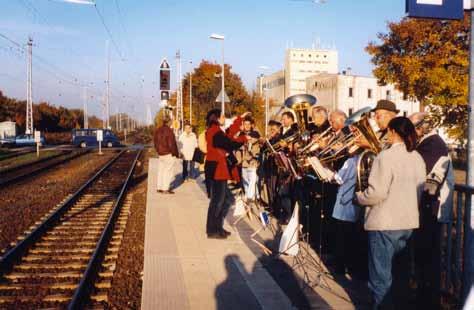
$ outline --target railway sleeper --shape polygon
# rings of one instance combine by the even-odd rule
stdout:
[[[20,271],[43,270],[62,270],[66,269],[67,270],[71,269],[76,270],[82,270],[86,268],[87,264],[84,262],[78,262],[74,263],[64,263],[60,264],[56,263],[44,263],[38,264],[30,263],[26,263],[18,265],[13,268],[13,272]]]
[[[95,247],[97,243],[98,240],[93,241],[76,241],[74,242],[62,240],[58,240],[55,242],[45,241],[41,241],[35,244],[35,247],[55,247],[60,246],[65,248],[74,247]]]
[[[60,232],[65,233],[63,232],[68,232],[69,234],[76,233],[77,235],[78,231],[88,233],[86,234],[96,233],[100,233],[102,232],[101,228],[97,228],[93,227],[88,229],[81,227],[83,228],[77,227],[70,227],[61,226],[57,227],[53,230],[49,232],[51,233]]]
[[[98,240],[96,239],[100,236],[99,235],[95,236],[83,235],[85,236],[72,236],[66,235],[64,236],[43,236],[42,240],[51,242],[52,241],[59,241],[70,242],[83,241]],[[112,237],[112,241],[118,241],[122,240],[123,236],[119,235]]]
[[[48,255],[29,255],[25,257],[23,257],[21,261],[24,262],[28,262],[33,263],[31,262],[40,263],[46,262],[62,264],[69,262],[85,262],[87,263],[89,261],[90,257],[89,255],[79,255],[75,254],[77,255],[65,255],[61,256],[57,255],[53,257],[52,257]]]
[[[20,272],[13,272],[2,276],[6,279],[14,282],[20,280],[25,280],[32,281],[29,283],[34,283],[39,280],[48,279],[80,279],[83,273],[79,271],[67,271],[69,272],[57,273],[46,272],[42,273],[37,273],[33,274]]]
[[[93,249],[35,249],[35,248],[29,250],[29,254],[49,254],[60,255],[64,255],[85,254],[90,254],[95,250]]]
[[[24,294],[28,290],[42,289],[59,290],[72,290],[77,289],[78,283],[74,281],[69,281],[71,282],[53,283],[48,284],[42,283],[34,283],[12,284],[0,284],[0,294],[10,291],[15,291],[22,290]]]
[[[107,222],[108,221],[97,221],[91,222],[87,221],[83,221],[75,220],[77,221],[73,222],[64,223],[58,227],[78,228],[83,228],[83,226],[85,226],[91,228],[99,228],[104,226]]]

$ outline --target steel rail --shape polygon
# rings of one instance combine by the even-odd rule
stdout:
[[[119,215],[124,197],[131,180],[138,160],[142,152],[141,148],[137,154],[127,175],[126,179],[114,204],[112,212],[98,242],[81,280],[75,291],[71,301],[68,306],[69,310],[78,309],[83,309],[84,304],[88,301],[88,297],[93,286],[104,255],[112,236],[115,223]]]
[[[108,168],[127,150],[122,150],[119,154],[112,159],[105,165],[93,176],[87,181],[69,198],[57,208],[57,210],[50,215],[37,227],[21,241],[1,257],[0,264],[0,275],[2,275],[9,270],[16,261],[18,261],[28,248],[32,245],[40,238],[53,226],[59,221],[61,217],[78,199],[85,190]]]

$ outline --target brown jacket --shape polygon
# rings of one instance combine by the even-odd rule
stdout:
[[[173,132],[169,126],[163,125],[155,130],[154,135],[154,142],[155,148],[159,156],[164,155],[172,154],[173,156],[178,157],[179,155],[177,146],[176,139]]]

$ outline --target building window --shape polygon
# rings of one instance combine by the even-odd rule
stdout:
[[[307,56],[311,58],[313,56],[310,54]]]
[[[386,93],[386,99],[389,100],[391,99],[391,94],[390,90],[387,90]]]
[[[353,88],[351,87],[349,87],[349,97],[353,97]]]
[[[304,54],[301,54],[301,57],[304,57]]]
[[[368,89],[367,97],[370,99],[372,98],[372,89]]]
[[[403,111],[403,116],[406,117],[407,117],[408,113],[408,111]]]
[[[353,108],[349,108],[348,113],[350,117],[353,113]]]
[[[327,58],[327,55],[324,55],[324,58]]]

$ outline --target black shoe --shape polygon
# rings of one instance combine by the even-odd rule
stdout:
[[[208,239],[226,239],[227,237],[228,236],[224,233],[222,232],[217,232],[215,233],[208,233],[207,235]]]
[[[164,191],[162,190],[157,190],[158,193],[164,193]]]
[[[232,233],[224,229],[222,229],[221,233],[225,234],[226,236],[230,236],[231,234]]]
[[[174,194],[176,193],[172,190],[168,190],[167,193],[170,194]]]

